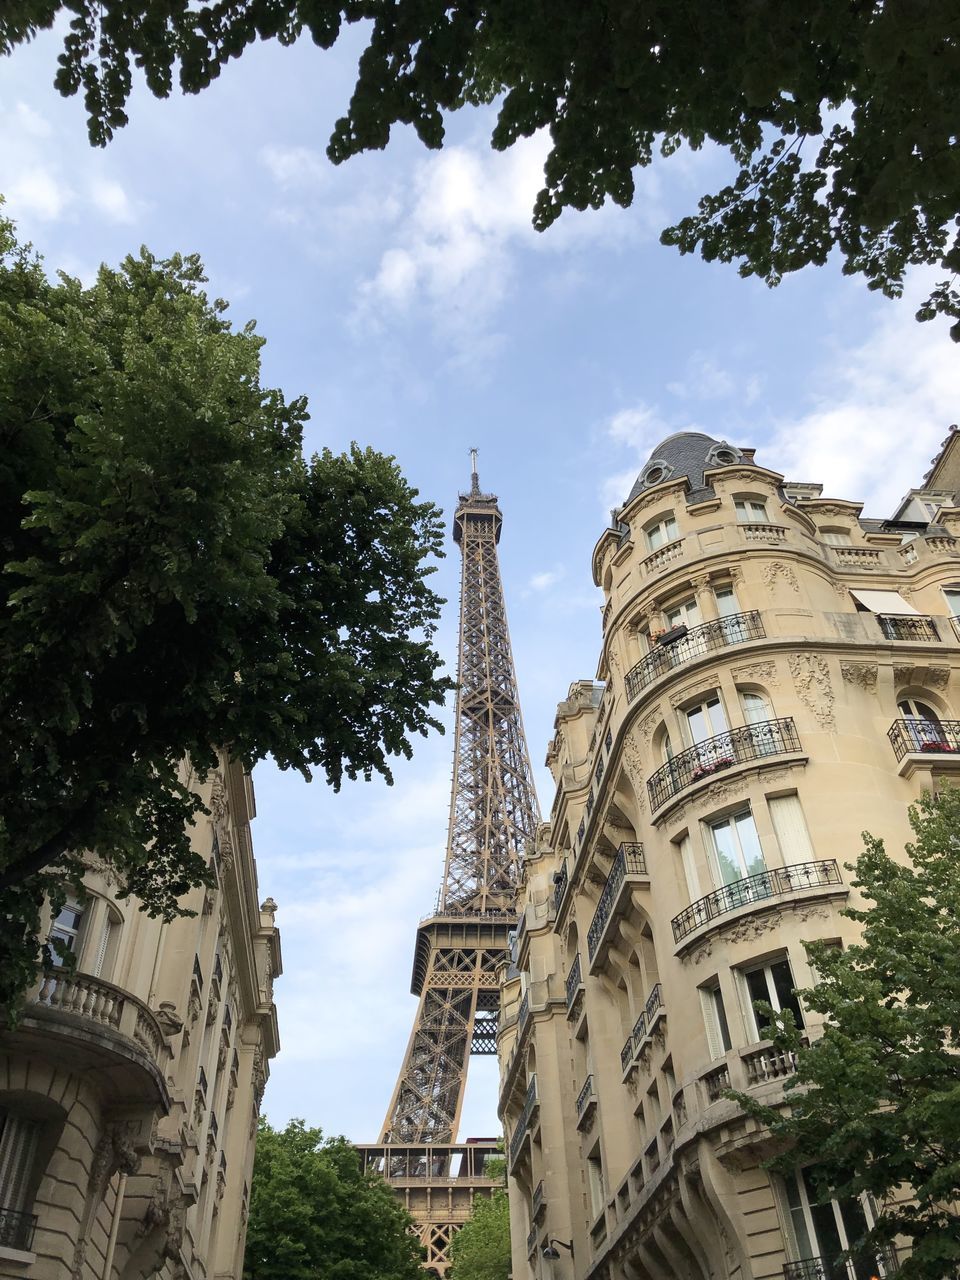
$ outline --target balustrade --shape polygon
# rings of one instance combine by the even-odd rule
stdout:
[[[670,643],[659,643],[626,673],[625,686],[628,700],[633,701],[647,685],[668,671],[681,667],[701,656],[725,648],[765,638],[765,631],[760,613],[755,610],[711,621],[689,629]]]
[[[792,718],[786,717],[743,726],[706,739],[672,757],[646,782],[652,809],[657,809],[688,786],[736,765],[799,752],[800,741]]]
[[[762,903],[772,898],[805,889],[827,887],[843,884],[836,860],[829,859],[788,865],[782,868],[771,869],[727,884],[696,901],[672,920],[674,940],[677,944],[701,926],[742,907]]]
[[[602,892],[588,932],[588,956],[592,960],[600,944],[601,939],[616,902],[618,896],[627,876],[647,876],[642,843],[622,843],[619,848]]]
[[[657,573],[668,564],[681,559],[683,555],[683,545],[684,539],[680,538],[659,548],[645,558],[642,562],[643,571],[648,576]]]
[[[728,1064],[723,1064],[705,1073],[701,1078],[708,1103],[713,1103],[719,1100],[725,1091],[730,1088],[730,1080]]]
[[[752,1086],[787,1077],[795,1073],[797,1066],[797,1059],[794,1053],[771,1046],[765,1046],[742,1055],[748,1085]]]

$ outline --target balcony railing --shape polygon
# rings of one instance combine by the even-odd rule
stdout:
[[[713,1103],[719,1100],[725,1091],[730,1088],[729,1068],[725,1062],[720,1066],[709,1071],[701,1078],[708,1103]]]
[[[545,1206],[543,1182],[540,1180],[534,1190],[531,1202],[531,1217],[534,1222],[538,1221]]]
[[[843,884],[836,860],[829,859],[794,864],[749,876],[728,884],[696,901],[672,920],[674,940],[678,943],[702,926],[737,909],[802,890]]]
[[[646,576],[656,573],[668,564],[681,559],[683,555],[683,538],[679,538],[660,547],[647,556],[641,563]]]
[[[665,672],[682,666],[698,657],[723,648],[766,637],[760,613],[751,611],[712,621],[690,629],[673,642],[658,644],[629,670],[624,680],[628,700],[633,701],[644,688]]]
[[[633,1048],[633,1052],[635,1056],[639,1054],[640,1048],[646,1036],[647,1032],[646,1017],[645,1012],[641,1012],[634,1025],[632,1034]]]
[[[742,1055],[748,1085],[753,1086],[784,1078],[795,1073],[797,1068],[797,1057],[793,1052],[776,1048],[772,1045],[767,1045]]]
[[[943,755],[960,754],[960,721],[932,721],[917,717],[907,717],[893,722],[887,734],[898,762],[908,753],[928,753],[932,755]]]
[[[595,955],[620,889],[628,875],[646,876],[647,872],[642,843],[622,843],[619,849],[608,876],[588,932],[588,954],[591,961]]]
[[[935,622],[931,617],[899,615],[887,615],[877,614],[877,620],[883,636],[888,640],[896,640],[930,642],[939,642],[940,638]]]
[[[646,781],[652,809],[657,809],[692,783],[705,779],[732,766],[800,751],[800,742],[792,717],[764,721],[733,729],[706,739],[674,756]]]
[[[510,1140],[510,1164],[512,1169],[519,1157],[529,1126],[531,1118],[538,1104],[536,1076],[532,1075],[528,1087],[523,1108]]]
[[[583,1086],[578,1096],[576,1104],[576,1109],[578,1120],[583,1118],[592,1104],[596,1102],[596,1096],[594,1091],[593,1076],[591,1074],[587,1076]]]
[[[0,1245],[7,1248],[27,1252],[31,1250],[37,1220],[36,1215],[20,1212],[0,1206]]]
[[[784,1280],[854,1280],[865,1271],[863,1263],[872,1277],[882,1277],[892,1274],[898,1267],[897,1249],[891,1245],[881,1251],[864,1253],[846,1262],[828,1260],[820,1255],[784,1264],[783,1269]]]
[[[665,1007],[663,1002],[662,987],[658,981],[653,987],[647,999],[645,1006],[645,1013],[647,1032],[651,1031],[658,1016],[663,1014]]]
[[[518,1038],[522,1037],[525,1031],[530,1012],[529,993],[525,993],[520,1003],[517,1018],[517,1034]]]
[[[562,867],[556,874],[554,881],[554,904],[557,913],[559,913],[569,881],[569,873],[566,861],[564,861]]]
[[[620,1057],[622,1073],[625,1073],[629,1067],[633,1059],[633,1037],[631,1033],[626,1040],[621,1050]]]
[[[565,980],[566,1003],[568,1016],[570,1015],[582,989],[581,959],[578,951]]]

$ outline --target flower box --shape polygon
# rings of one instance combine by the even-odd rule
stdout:
[[[719,771],[732,766],[735,762],[733,758],[720,758],[720,759],[699,765],[692,773],[690,780],[694,782],[710,776]]]
[[[931,740],[920,744],[920,751],[925,752],[957,753],[958,748],[945,741]]]
[[[658,634],[656,640],[659,645],[671,645],[686,637],[688,633],[688,629],[686,625],[682,624],[671,629]]]

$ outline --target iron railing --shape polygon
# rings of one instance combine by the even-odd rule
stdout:
[[[554,882],[554,904],[557,913],[559,913],[568,884],[569,880],[569,873],[567,863],[565,860],[560,870],[556,875]]]
[[[0,1206],[0,1245],[7,1248],[27,1252],[31,1250],[37,1221],[36,1215],[13,1210]]]
[[[597,949],[619,891],[627,875],[636,875],[645,876],[647,873],[642,843],[631,842],[621,844],[608,876],[588,932],[588,953],[591,961]]]
[[[533,1192],[531,1203],[531,1216],[534,1221],[537,1221],[544,1206],[544,1191],[542,1179],[540,1180],[535,1188]]]
[[[800,742],[792,717],[786,717],[743,726],[706,739],[672,757],[647,782],[651,806],[655,810],[688,786],[734,765],[800,751]]]
[[[804,889],[840,885],[842,881],[836,860],[829,859],[794,864],[752,875],[730,883],[706,895],[692,904],[672,920],[673,936],[677,944],[701,926],[739,908]]]
[[[633,1057],[633,1037],[631,1033],[626,1040],[621,1050],[620,1057],[622,1074],[626,1072],[632,1061]]]
[[[578,1119],[582,1117],[591,1101],[595,1100],[593,1084],[593,1077],[591,1073],[587,1077],[577,1099],[576,1106],[577,1115]]]
[[[532,1075],[527,1091],[523,1108],[510,1140],[510,1163],[512,1168],[518,1159],[529,1125],[531,1117],[538,1101],[537,1096],[536,1076]]]
[[[652,1026],[656,1015],[664,1007],[663,1002],[661,983],[657,982],[652,988],[645,1005],[645,1014],[648,1031]]]
[[[529,993],[525,993],[520,1003],[517,1018],[518,1038],[523,1036],[530,1011],[529,998]]]
[[[626,673],[625,682],[628,701],[633,701],[644,688],[665,672],[684,665],[696,658],[723,648],[766,637],[760,613],[755,610],[708,622],[688,630],[685,635],[671,643],[658,644]]]
[[[928,753],[932,755],[960,753],[960,721],[933,721],[917,717],[907,717],[893,721],[887,735],[893,748],[897,761],[902,760],[905,755],[912,752]]]
[[[634,1025],[632,1034],[633,1048],[633,1052],[635,1056],[638,1054],[642,1043],[645,1038],[647,1033],[645,1012],[641,1012]]]
[[[784,1264],[783,1269],[784,1280],[856,1280],[861,1271],[857,1263],[866,1263],[871,1276],[889,1275],[897,1269],[898,1264],[897,1249],[893,1246],[889,1246],[883,1250],[872,1253],[857,1254],[855,1258],[847,1261],[832,1261],[821,1256],[816,1256]]]
[[[565,987],[567,1008],[568,1014],[575,1003],[579,991],[582,985],[581,961],[579,951],[575,957],[565,981]]]
[[[877,614],[877,620],[883,636],[888,640],[900,640],[930,642],[938,642],[940,637],[933,618],[924,616],[890,615]]]

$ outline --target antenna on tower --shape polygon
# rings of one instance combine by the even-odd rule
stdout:
[[[477,460],[478,452],[475,447],[471,447],[470,451],[471,461],[471,494],[480,494],[479,486]]]

